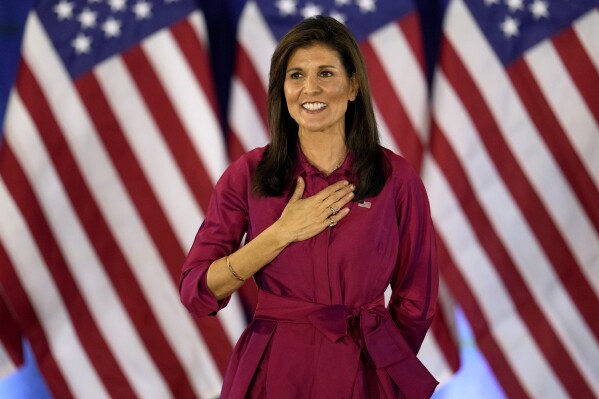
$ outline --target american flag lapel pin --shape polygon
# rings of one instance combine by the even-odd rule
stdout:
[[[362,200],[361,199],[358,203],[359,208],[360,207],[367,208],[371,208],[371,202]]]

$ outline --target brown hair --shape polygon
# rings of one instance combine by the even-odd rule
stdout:
[[[252,184],[252,190],[255,194],[265,196],[279,196],[290,186],[296,158],[298,135],[298,125],[290,115],[285,101],[284,86],[287,64],[293,52],[299,48],[307,48],[317,44],[323,44],[337,52],[346,71],[350,77],[354,76],[358,86],[358,93],[354,102],[349,102],[345,117],[345,130],[347,147],[353,158],[353,173],[356,177],[355,201],[380,193],[384,185],[388,174],[383,154],[379,146],[379,138],[364,60],[357,43],[350,31],[341,23],[333,18],[324,16],[316,16],[304,20],[293,27],[280,41],[272,56],[270,69],[267,110],[271,141],[256,170]]]

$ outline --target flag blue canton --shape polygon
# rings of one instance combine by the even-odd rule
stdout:
[[[197,3],[193,0],[112,0],[40,0],[36,6],[37,14],[70,75],[75,78],[83,74],[100,62],[135,45],[151,34],[184,18],[197,8]]]
[[[599,6],[599,0],[464,0],[493,48],[504,65],[507,66],[516,60],[526,51],[540,42],[551,37],[572,24],[573,21],[593,8]]]
[[[408,13],[414,11],[414,5],[411,1],[401,0],[323,0],[319,1],[289,0],[257,0],[258,5],[274,35],[279,40],[294,25],[306,18],[316,15],[326,15],[331,16],[344,23],[353,33],[358,41],[364,40],[372,33],[383,26],[402,17]]]

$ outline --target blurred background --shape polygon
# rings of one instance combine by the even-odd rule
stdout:
[[[179,304],[177,286],[180,267],[204,214],[211,190],[226,166],[245,151],[268,143],[265,112],[269,60],[278,40],[292,25],[314,14],[328,14],[345,23],[357,37],[366,61],[383,145],[406,157],[421,176],[427,189],[437,232],[442,285],[438,314],[418,356],[441,383],[434,398],[599,398],[599,135],[599,0],[385,0],[271,0],[267,1],[113,0],[1,0],[0,13],[0,398],[92,397],[216,398],[233,344],[250,319],[255,301],[255,286],[249,281],[217,317],[195,320]]]

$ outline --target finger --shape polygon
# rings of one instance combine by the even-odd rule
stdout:
[[[334,193],[324,201],[331,204],[337,204],[341,206],[345,204],[351,200],[355,196],[354,191],[355,187],[351,186],[344,189],[340,190]]]
[[[331,227],[331,224],[335,225],[341,220],[349,213],[350,209],[348,208],[343,208],[334,215],[331,215],[325,218],[324,222]]]
[[[323,201],[335,193],[339,191],[344,190],[352,191],[354,186],[349,184],[349,182],[345,180],[335,183],[325,188],[313,196],[315,197],[313,198]]]
[[[294,192],[291,197],[289,202],[293,202],[298,200],[302,198],[305,187],[305,183],[302,177],[298,177],[296,184],[296,186]]]
[[[331,215],[335,215],[339,212],[351,201],[354,196],[353,192],[350,192],[342,197],[326,206],[325,210],[324,211],[325,213]]]
[[[353,199],[355,195],[353,191],[356,187],[348,187],[334,193],[323,201],[323,204],[325,208],[330,210],[331,207],[337,211],[338,211]]]

